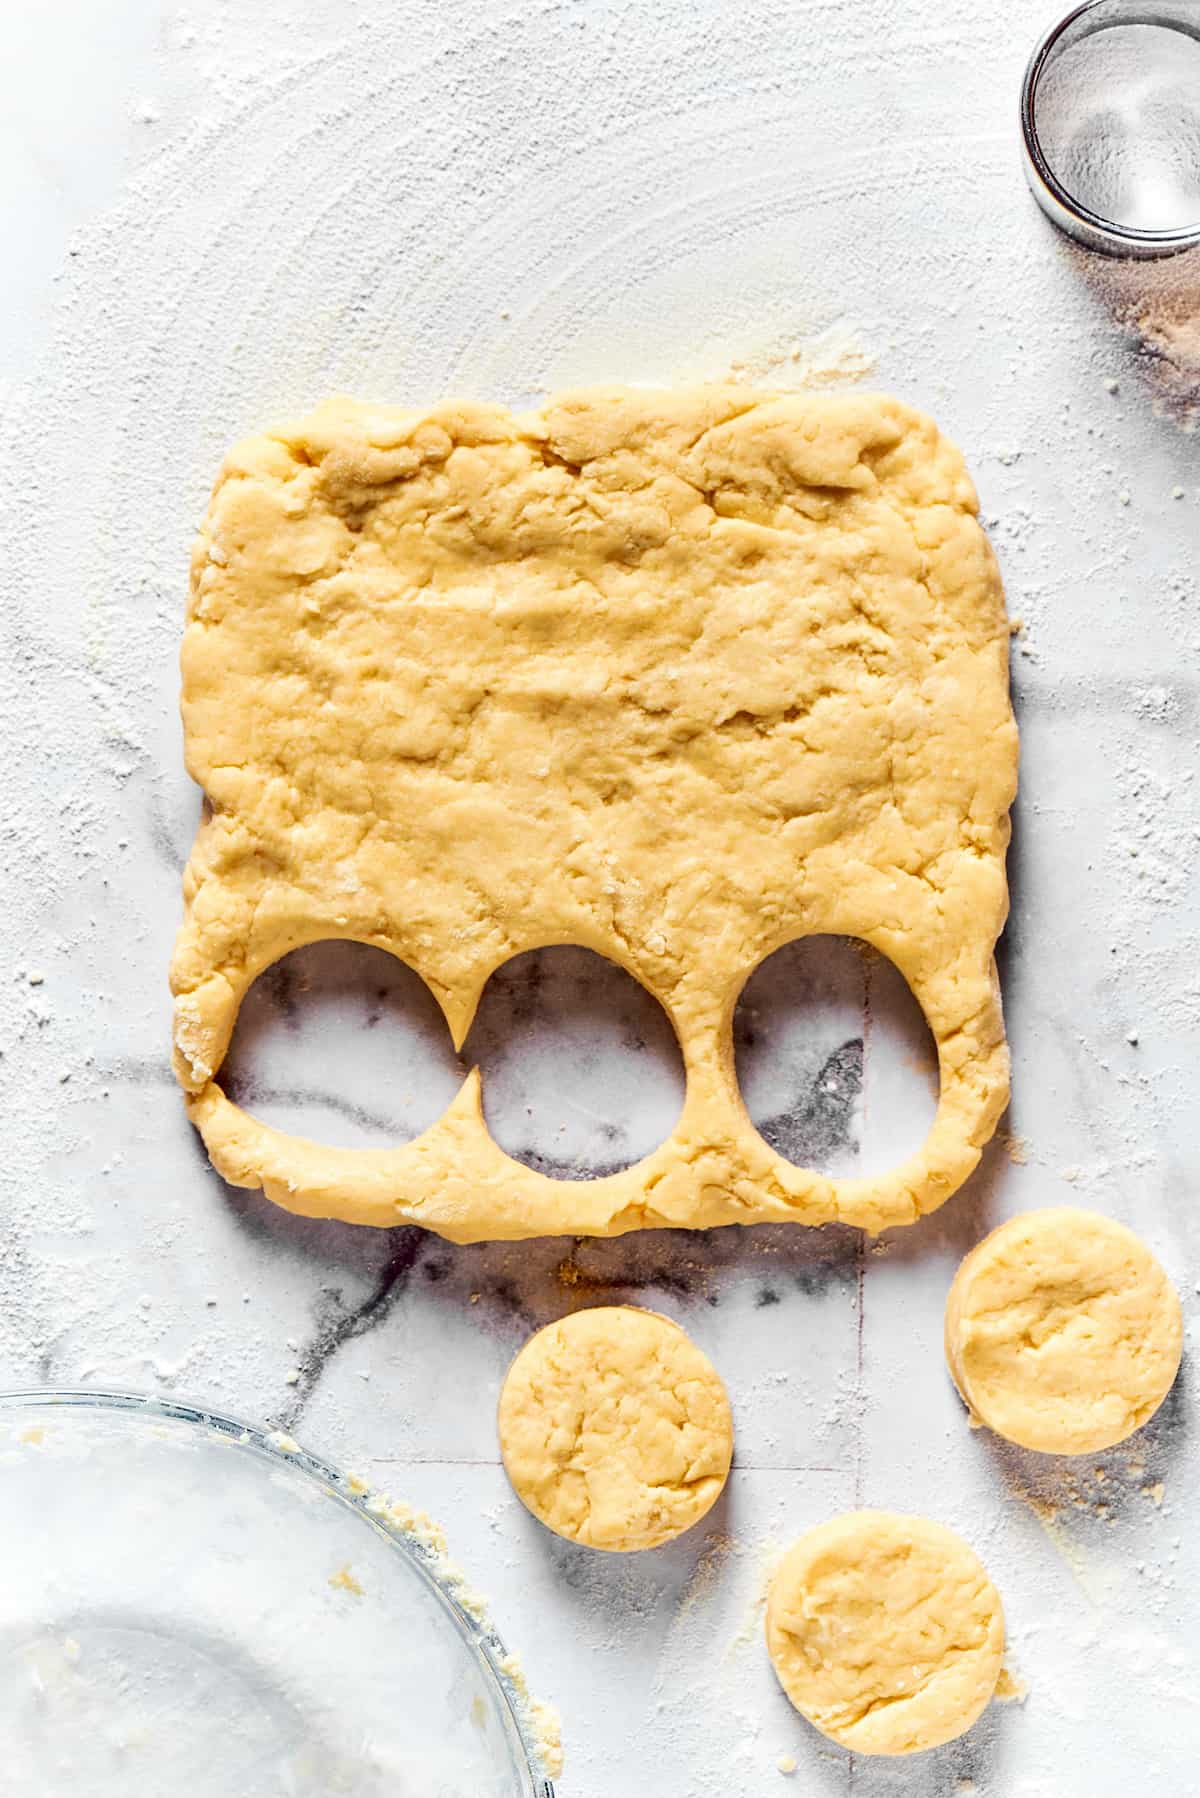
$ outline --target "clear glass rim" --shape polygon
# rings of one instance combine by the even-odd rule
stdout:
[[[523,1699],[505,1665],[507,1649],[494,1627],[465,1608],[438,1569],[434,1551],[367,1505],[370,1493],[356,1490],[356,1482],[298,1443],[294,1448],[280,1446],[285,1432],[269,1430],[203,1404],[117,1389],[32,1387],[0,1391],[0,1413],[37,1409],[71,1409],[136,1414],[182,1424],[218,1436],[237,1448],[299,1472],[349,1509],[401,1554],[439,1598],[462,1637],[475,1652],[499,1694],[525,1762],[529,1798],[555,1798],[553,1783],[545,1771],[540,1749],[532,1735]]]
[[[1111,0],[1083,0],[1047,30],[1036,45],[1024,72],[1020,101],[1020,118],[1027,173],[1036,196],[1054,222],[1070,232],[1073,220],[1079,227],[1082,241],[1115,254],[1128,256],[1166,254],[1200,245],[1200,217],[1191,225],[1165,230],[1152,230],[1123,225],[1091,210],[1067,190],[1059,180],[1046,158],[1037,128],[1038,86],[1063,36],[1087,15],[1111,4]],[[1121,24],[1147,24],[1163,29],[1187,30],[1182,21],[1168,20],[1149,3],[1132,8]],[[1093,30],[1108,29],[1114,21],[1095,23]],[[1200,17],[1196,18],[1194,35],[1200,38]]]

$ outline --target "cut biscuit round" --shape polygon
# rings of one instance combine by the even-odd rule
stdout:
[[[556,1535],[609,1552],[656,1548],[688,1529],[709,1511],[724,1486],[732,1457],[732,1418],[724,1385],[710,1362],[678,1325],[661,1315],[631,1307],[596,1307],[577,1312],[538,1331],[517,1355],[502,1388],[498,1417],[501,1453],[511,1483],[527,1508]]]
[[[951,1375],[972,1416],[999,1435],[1025,1448],[1058,1455],[1093,1453],[1123,1441],[1148,1421],[1165,1399],[1176,1377],[1183,1347],[1179,1297],[1157,1259],[1134,1233],[1105,1215],[1066,1206],[1025,1213],[998,1227],[965,1258],[952,1285],[945,1313],[945,1352]]]
[[[952,1531],[926,1518],[865,1510],[840,1516],[807,1532],[785,1555],[771,1580],[766,1617],[767,1650],[784,1690],[795,1707],[826,1736],[861,1755],[905,1755],[933,1748],[962,1734],[977,1720],[995,1691],[1004,1652],[1004,1621],[1000,1597],[975,1553]]]

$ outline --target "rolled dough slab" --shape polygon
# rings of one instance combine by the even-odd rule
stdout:
[[[882,395],[776,396],[726,386],[672,392],[611,388],[569,393],[530,415],[474,403],[409,410],[331,401],[300,422],[244,441],[226,458],[196,547],[182,661],[187,764],[208,801],[185,876],[186,914],[174,957],[176,1071],[216,1169],[297,1212],[385,1226],[413,1220],[456,1240],[787,1220],[884,1228],[934,1210],[968,1177],[1008,1098],[1008,1063],[993,952],[1006,912],[1005,856],[1017,763],[1002,590],[963,460],[929,420]],[[666,1007],[686,1060],[687,1100],[673,1135],[637,1166],[590,1182],[549,1179],[507,1157],[487,1134],[475,1071],[441,1120],[413,1142],[389,1150],[335,1150],[273,1130],[233,1105],[218,1079],[243,994],[284,953],[323,938],[358,939],[398,955],[427,981],[461,1045],[489,975],[514,954],[551,943],[581,943],[622,965]],[[788,1164],[763,1141],[745,1113],[734,1073],[730,1021],[741,986],[762,959],[788,940],[823,931],[863,938],[897,964],[922,1006],[937,1046],[942,1090],[922,1151],[882,1176],[840,1180]]]

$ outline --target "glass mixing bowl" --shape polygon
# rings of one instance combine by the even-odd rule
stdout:
[[[127,1394],[82,1392],[0,1394],[0,1716],[3,1720],[1,1788],[8,1798],[335,1798],[554,1798],[497,1636],[459,1604],[433,1550],[371,1510],[365,1490],[285,1439],[208,1411]]]

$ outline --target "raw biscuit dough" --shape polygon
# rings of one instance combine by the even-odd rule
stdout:
[[[678,1325],[661,1315],[629,1307],[598,1307],[580,1311],[538,1331],[517,1355],[503,1387],[497,1416],[503,1462],[517,1495],[537,1518],[562,1537],[600,1549],[630,1551],[656,1547],[689,1529],[711,1508],[724,1486],[732,1457],[732,1420],[726,1390],[711,1363]]]
[[[671,392],[602,389],[569,394],[521,417],[482,403],[403,410],[332,401],[298,424],[243,441],[225,461],[195,550],[182,664],[187,763],[208,801],[185,877],[186,914],[174,957],[176,1071],[216,1169],[297,1212],[381,1225],[415,1220],[455,1240],[836,1218],[877,1231],[938,1207],[969,1175],[1007,1100],[1008,1062],[992,951],[1008,906],[1004,862],[1017,765],[1002,590],[962,459],[928,419],[881,395],[772,396],[725,386]],[[248,985],[286,951],[331,936],[383,946],[426,979],[461,1045],[489,975],[518,952],[562,941],[592,948],[631,971],[665,1006],[680,1040],[688,1077],[685,1107],[670,1138],[634,1168],[589,1182],[551,1179],[506,1157],[486,1131],[476,1071],[440,1120],[414,1142],[386,1150],[332,1149],[271,1129],[233,1105],[217,1078]],[[897,964],[922,1005],[939,1052],[941,1103],[923,1149],[881,1176],[840,1180],[788,1164],[752,1128],[738,1091],[730,1039],[734,1001],[753,968],[787,940],[824,931],[864,938]]]
[[[964,1259],[949,1293],[945,1317],[945,1351],[952,1377],[971,1413],[996,1433],[1027,1448],[1060,1455],[1092,1453],[1122,1441],[1148,1421],[1166,1397],[1178,1372],[1183,1345],[1180,1301],[1164,1270],[1143,1242],[1124,1226],[1098,1213],[1064,1206],[1025,1213],[995,1229]]]
[[[771,1580],[766,1621],[768,1650],[780,1682],[794,1705],[823,1733],[848,1748],[865,1755],[902,1755],[932,1748],[965,1732],[982,1712],[995,1692],[1004,1651],[1004,1620],[999,1596],[974,1552],[952,1531],[928,1519],[868,1510],[843,1515],[806,1533],[784,1557]]]

